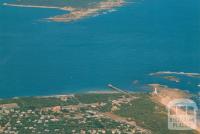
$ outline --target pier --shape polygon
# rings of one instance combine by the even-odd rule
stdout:
[[[112,85],[113,84],[108,84],[108,87],[118,92],[125,94],[129,94],[129,92],[123,90]]]

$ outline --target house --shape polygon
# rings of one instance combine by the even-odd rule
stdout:
[[[16,103],[10,103],[8,104],[2,104],[1,103],[0,108],[5,109],[9,109],[18,108],[18,104]]]
[[[60,112],[61,110],[61,106],[55,106],[50,109],[54,112]]]

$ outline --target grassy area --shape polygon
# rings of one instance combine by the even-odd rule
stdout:
[[[74,96],[80,101],[80,102],[89,104],[90,103],[104,102],[108,102],[108,101],[116,99],[122,96],[122,94],[114,93],[112,94],[78,94]]]
[[[137,124],[152,131],[153,133],[154,134],[193,134],[196,132],[192,131],[173,131],[168,129],[168,125],[167,111],[164,107],[154,103],[150,98],[151,97],[147,94],[142,94],[139,98],[133,101],[129,104],[123,105],[119,108],[121,109],[115,112],[115,113],[121,116],[129,118],[131,117],[132,119],[136,120]]]
[[[44,98],[28,97],[22,97],[24,98],[14,99],[10,99],[0,100],[0,104],[15,103],[17,103],[20,107],[22,109],[32,109],[46,107],[57,106],[57,105],[61,106],[68,105],[78,104],[78,101],[76,99],[72,98],[67,101],[62,101],[58,98],[48,97],[50,98]]]
[[[90,112],[110,112],[112,107],[113,107],[112,100],[119,100],[125,98],[129,98],[122,94],[78,94],[74,97],[70,98],[66,101],[62,101],[60,98],[56,98],[51,97],[47,98],[27,97],[15,99],[10,99],[0,100],[0,104],[17,103],[20,107],[16,109],[9,109],[0,116],[0,125],[4,127],[9,122],[11,128],[13,128],[9,130],[16,130],[20,133],[35,133],[39,132],[48,133],[54,133],[58,132],[65,133],[70,133],[74,130],[79,133],[82,130],[101,130],[105,129],[108,130],[107,133],[112,133],[109,131],[116,127],[120,130],[125,131],[130,128],[130,130],[135,129],[116,121],[109,118],[105,118],[99,115],[97,116]],[[130,102],[126,103],[122,103],[118,106],[119,110],[115,111],[114,114],[134,120],[137,124],[139,126],[145,129],[151,130],[153,134],[195,134],[195,131],[169,131],[167,125],[168,121],[166,108],[152,101],[148,93],[136,93],[132,95],[137,97]],[[75,105],[81,103],[79,102],[93,105],[95,105],[91,103],[103,103],[104,105],[98,108],[87,106],[83,108],[75,110],[62,110],[58,112],[51,111],[46,111],[40,112],[41,108],[55,106],[60,105],[58,106]],[[57,121],[51,120],[53,119],[57,119]],[[34,130],[29,128],[34,127]],[[28,111],[33,110],[30,112]]]

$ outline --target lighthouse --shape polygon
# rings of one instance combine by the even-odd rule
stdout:
[[[153,94],[157,95],[158,93],[157,88],[154,88],[154,90]]]

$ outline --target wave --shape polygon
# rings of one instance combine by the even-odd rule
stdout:
[[[166,71],[161,71],[157,72],[148,74],[152,76],[156,75],[160,75],[169,74],[180,75],[184,75],[190,77],[196,77],[200,78],[200,73],[194,73],[180,72]]]

